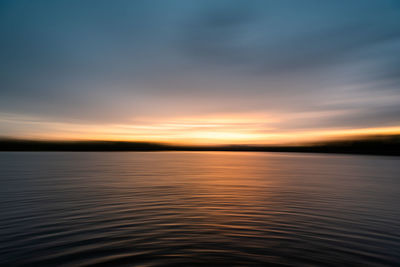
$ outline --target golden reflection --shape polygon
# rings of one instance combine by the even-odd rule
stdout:
[[[208,227],[239,227],[238,224],[247,213],[252,213],[253,218],[258,210],[265,208],[260,202],[265,204],[270,196],[269,190],[264,191],[260,200],[260,194],[254,194],[254,188],[278,188],[283,181],[276,179],[265,179],[269,176],[266,172],[270,167],[273,171],[273,162],[267,162],[265,156],[251,153],[239,152],[234,154],[227,152],[186,152],[178,154],[179,158],[183,153],[185,158],[195,159],[196,165],[189,166],[191,175],[183,178],[177,173],[177,180],[183,179],[185,182],[181,184],[184,188],[183,193],[185,198],[190,199],[190,204],[192,208],[186,215],[190,217],[195,214],[199,218],[203,219],[202,224],[207,224]],[[263,179],[257,179],[254,177],[263,177]]]

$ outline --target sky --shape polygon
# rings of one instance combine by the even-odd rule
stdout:
[[[400,134],[400,0],[338,0],[334,1],[298,0],[95,0],[0,0],[0,137],[67,140],[119,140],[225,144],[232,143],[262,144],[295,143],[372,134]]]

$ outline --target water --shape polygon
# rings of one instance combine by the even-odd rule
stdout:
[[[270,264],[298,266],[322,265],[327,266],[359,265],[394,266],[400,264],[400,158],[391,157],[282,153],[188,152],[98,153],[48,152],[4,153],[0,155],[0,266],[163,266],[256,266]]]

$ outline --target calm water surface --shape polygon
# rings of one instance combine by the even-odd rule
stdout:
[[[400,158],[390,157],[283,153],[195,152],[91,153],[55,152],[7,153],[0,153],[0,266],[208,266],[257,266],[269,264],[297,266],[340,266],[347,265],[400,266]]]

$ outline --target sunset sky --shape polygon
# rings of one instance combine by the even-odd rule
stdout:
[[[0,4],[0,137],[63,140],[124,140],[206,144],[228,144],[232,143],[271,144],[312,141],[372,134],[400,134],[400,0],[340,0],[334,1],[242,0],[126,0],[106,1],[2,0]]]

